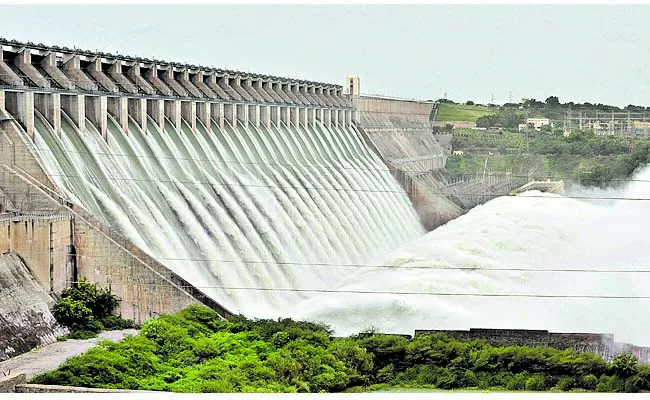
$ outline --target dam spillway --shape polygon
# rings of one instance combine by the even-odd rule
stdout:
[[[300,289],[325,289],[337,283],[347,272],[344,265],[369,263],[383,253],[423,234],[423,229],[407,197],[380,159],[368,147],[352,122],[352,110],[340,86],[125,58],[115,59],[82,52],[70,53],[4,43],[2,48],[0,106],[10,120],[12,141],[24,145],[25,151],[17,158],[2,160],[13,167],[29,154],[35,157],[29,167],[13,168],[26,175],[41,169],[43,173],[39,183],[51,188],[65,201],[78,206],[230,312],[266,318],[284,315],[305,296]],[[113,259],[114,254],[76,238],[80,273],[103,284],[107,282],[123,298],[133,277]],[[141,288],[153,285],[146,280],[132,290],[132,302],[139,302]]]

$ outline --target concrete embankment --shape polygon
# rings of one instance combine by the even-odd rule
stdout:
[[[35,347],[42,346],[54,342],[57,336],[68,333],[67,329],[59,325],[49,310],[55,301],[43,288],[29,270],[23,261],[16,253],[11,252],[0,255],[0,360],[5,360],[26,352]]]

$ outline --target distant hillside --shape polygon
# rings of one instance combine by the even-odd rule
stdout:
[[[454,121],[460,121],[475,122],[480,117],[495,114],[495,110],[489,108],[484,106],[466,105],[447,103],[439,103],[437,106],[437,112],[434,111],[434,120],[439,122]]]

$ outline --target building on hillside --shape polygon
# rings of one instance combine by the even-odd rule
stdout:
[[[539,131],[542,126],[548,125],[552,126],[551,122],[549,118],[528,118],[526,121],[526,125],[531,126],[535,129]]]
[[[632,121],[632,125],[633,133],[638,137],[648,137],[650,133],[650,122],[646,121]]]

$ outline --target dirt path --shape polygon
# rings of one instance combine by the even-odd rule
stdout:
[[[105,339],[114,341],[118,341],[129,335],[137,334],[138,331],[133,329],[103,332],[96,338],[80,340],[70,339],[64,342],[56,342],[52,344],[35,349],[29,352],[2,362],[0,362],[0,377],[4,374],[14,376],[23,373],[25,373],[28,380],[41,373],[55,369],[67,359],[85,352],[96,345],[98,340]]]

